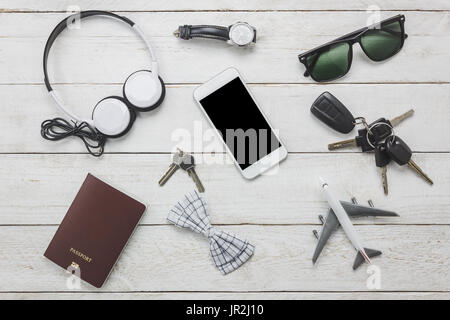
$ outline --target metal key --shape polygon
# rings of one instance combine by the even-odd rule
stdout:
[[[386,140],[386,151],[390,156],[397,164],[402,165],[408,164],[408,166],[418,173],[425,181],[432,185],[433,181],[427,176],[415,162],[411,159],[412,155],[412,151],[404,141],[397,136],[394,136]]]
[[[390,120],[390,122],[392,126],[396,126],[400,123],[406,119],[410,117],[414,114],[414,110],[412,109],[410,109],[410,110]]]
[[[390,163],[391,159],[390,155],[387,152],[385,144],[381,144],[376,146],[375,151],[375,158],[376,166],[380,168],[381,168],[382,186],[383,186],[384,194],[387,195],[388,193],[387,169],[387,165]]]
[[[356,138],[351,139],[345,140],[344,140],[330,144],[328,146],[328,150],[330,151],[347,147],[352,146],[356,146]]]
[[[328,148],[330,151],[346,147],[353,146],[357,146],[357,138],[362,135],[359,130],[358,132],[358,137],[351,139],[341,141],[334,143],[328,145]],[[415,110],[411,109],[406,112],[388,121],[393,128],[406,119],[410,117],[414,114],[414,111]],[[379,128],[385,127],[387,126],[379,126]],[[363,129],[361,130],[365,130],[367,129]]]
[[[182,160],[184,153],[182,150],[178,149],[178,151],[174,154],[172,159],[172,163],[167,171],[158,182],[160,186],[163,186],[176,171],[180,168],[180,164]]]
[[[193,179],[196,185],[199,192],[203,193],[205,190],[198,176],[195,171],[195,162],[194,158],[191,154],[185,153],[184,153],[181,159],[180,166],[180,168],[188,172],[189,176]]]
[[[328,149],[332,150],[343,147],[347,145],[352,145],[360,147],[363,152],[366,152],[374,150],[374,146],[389,136],[392,132],[392,127],[389,121],[384,118],[381,118],[365,126],[365,128],[358,130],[358,135],[353,139],[343,141],[328,145]],[[371,128],[369,135],[368,132],[368,128]]]

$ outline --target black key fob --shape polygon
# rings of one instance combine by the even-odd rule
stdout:
[[[375,158],[376,166],[381,168],[386,166],[391,162],[391,158],[389,154],[386,149],[386,146],[383,144],[379,144],[381,145],[377,145],[375,149]]]
[[[386,145],[386,149],[389,155],[396,163],[400,165],[404,165],[408,163],[410,160],[412,156],[412,152],[408,145],[401,139],[397,136],[394,136],[387,140]]]
[[[368,135],[371,140],[372,144],[378,144],[378,143],[383,141],[392,134],[392,125],[389,120],[386,120],[385,118],[381,118],[368,125],[371,129],[372,135]]]
[[[371,145],[367,139],[367,129],[362,129],[358,130],[358,136],[355,137],[355,139],[356,145],[360,147],[362,151],[362,152],[366,152],[373,151],[374,149],[373,144]]]
[[[341,133],[348,133],[353,130],[355,126],[354,122],[355,120],[353,116],[350,112],[338,99],[328,92],[324,92],[315,100],[310,109],[313,114],[320,120],[333,129]]]
[[[384,118],[380,118],[367,126],[371,129],[372,134],[367,134],[367,129],[362,129],[358,130],[358,136],[355,138],[357,146],[361,147],[362,151],[366,152],[374,150],[374,146],[376,146],[384,141],[388,137],[392,134],[392,126],[389,121]]]

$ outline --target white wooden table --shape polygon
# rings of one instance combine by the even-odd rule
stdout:
[[[0,0],[0,103],[1,107],[0,182],[0,298],[94,298],[173,299],[196,298],[241,299],[365,298],[386,299],[409,298],[450,299],[450,140],[446,137],[450,120],[450,4],[448,0],[264,1],[156,1],[140,0],[120,1]],[[142,115],[126,138],[107,142],[105,155],[99,159],[87,155],[81,142],[74,138],[58,143],[45,142],[38,133],[42,121],[60,114],[46,93],[43,83],[42,54],[47,37],[53,28],[66,14],[67,6],[76,4],[83,10],[98,9],[115,11],[129,17],[141,26],[156,49],[161,73],[167,84],[167,96],[159,111]],[[243,180],[233,165],[198,165],[197,172],[206,187],[206,196],[214,224],[250,239],[256,246],[255,256],[236,272],[223,276],[213,266],[209,256],[207,241],[200,236],[166,224],[168,208],[195,185],[185,174],[178,173],[161,189],[156,183],[170,163],[170,153],[178,143],[173,134],[178,128],[193,133],[196,126],[209,127],[192,99],[192,89],[230,65],[240,70],[270,121],[278,129],[290,153],[276,175],[264,176],[250,182]],[[44,258],[43,253],[88,171],[146,201],[150,207],[103,288],[99,291],[83,282],[79,290],[67,289],[65,272]],[[86,116],[101,97],[121,93],[121,82],[133,71],[147,67],[148,57],[141,41],[124,26],[105,19],[83,20],[81,29],[67,32],[55,44],[49,61],[50,75],[64,101]],[[332,92],[356,114],[372,119],[382,116],[393,117],[413,107],[416,115],[398,127],[397,132],[413,147],[415,160],[436,182],[431,188],[408,168],[391,165],[388,170],[390,191],[388,198],[383,195],[379,175],[372,156],[350,149],[340,152],[327,152],[326,144],[347,137],[330,131],[310,114],[309,107],[316,97],[325,90]],[[408,37],[400,54],[383,63],[371,63],[356,45],[350,74],[337,82],[319,85],[304,77],[297,54],[365,25],[368,15],[365,10],[374,3],[380,7],[382,19],[404,12]],[[381,271],[381,289],[368,290],[366,267],[353,271],[354,250],[340,229],[331,239],[315,267],[310,260],[316,243],[311,231],[320,227],[317,215],[325,213],[327,207],[316,186],[317,175],[323,175],[338,188],[343,200],[355,195],[361,203],[371,198],[376,206],[397,211],[401,217],[358,220],[356,226],[368,247],[383,250],[383,255],[374,261]],[[237,21],[247,21],[258,29],[258,42],[253,49],[230,47],[215,41],[181,41],[171,34],[181,24],[230,24]],[[185,146],[186,150],[202,155],[202,146]]]

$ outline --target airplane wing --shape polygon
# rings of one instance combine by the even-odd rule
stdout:
[[[363,206],[355,204],[349,202],[341,201],[341,203],[348,215],[353,218],[357,217],[378,216],[398,216],[398,214],[394,212],[385,210],[378,209],[373,207]]]
[[[340,201],[347,213],[351,218],[373,216],[398,216],[398,214],[394,212],[385,210],[378,209],[373,207],[363,206],[344,201]],[[329,238],[333,232],[340,224],[332,209],[330,208],[325,222],[322,229],[312,260],[315,264]],[[360,264],[355,261],[355,267]],[[376,255],[380,254],[378,250]]]
[[[329,238],[333,232],[339,225],[339,222],[332,209],[330,208],[326,219],[319,237],[317,245],[312,259],[313,263],[314,264],[318,258]]]

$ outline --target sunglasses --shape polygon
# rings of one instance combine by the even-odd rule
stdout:
[[[400,51],[407,36],[404,29],[405,15],[397,15],[368,27],[362,28],[297,56],[300,61],[306,68],[305,77],[311,76],[312,79],[318,82],[323,82],[337,79],[345,75],[349,70],[351,66],[353,53],[352,47],[355,42],[359,43],[365,54],[373,61],[382,61],[391,57]]]

